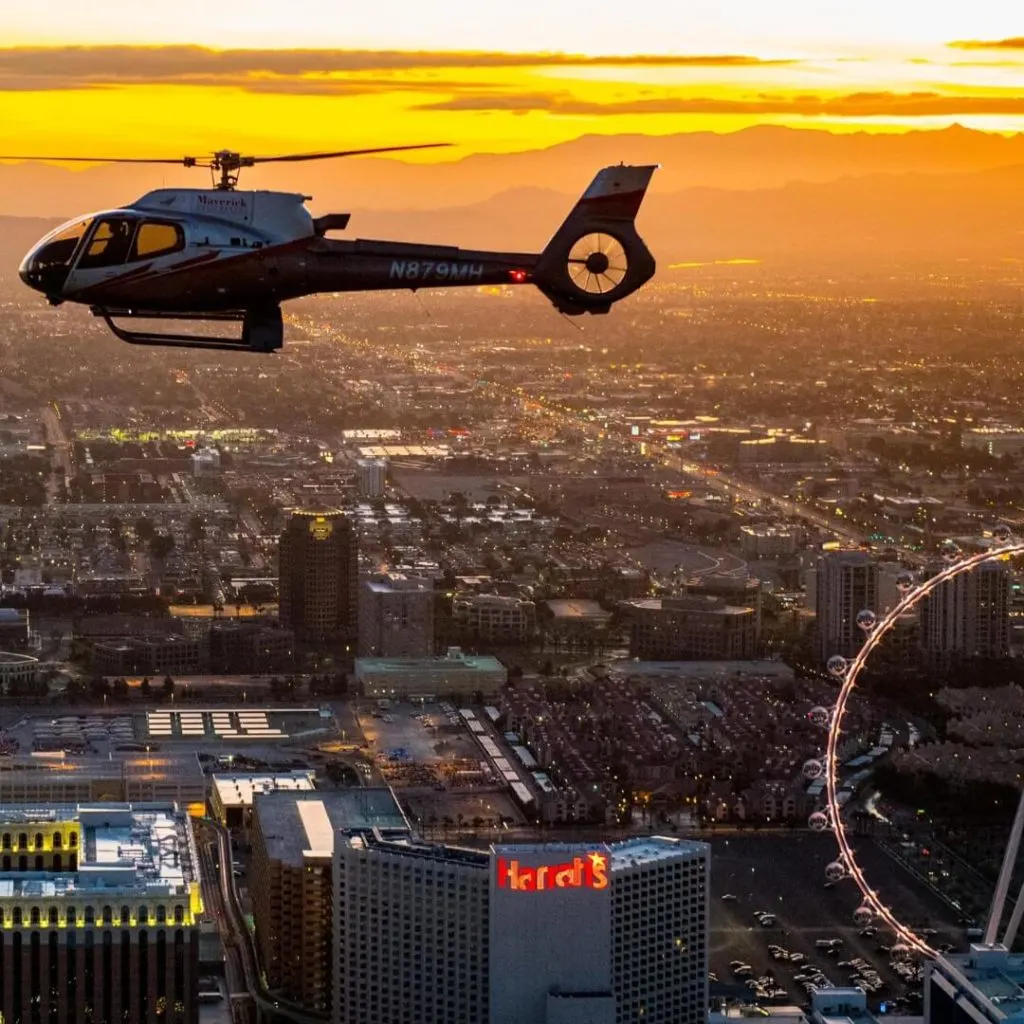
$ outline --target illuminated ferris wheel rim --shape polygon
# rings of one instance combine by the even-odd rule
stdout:
[[[948,565],[934,576],[907,591],[902,599],[871,628],[859,652],[846,667],[839,692],[829,723],[825,764],[826,794],[830,823],[840,849],[840,861],[857,885],[867,906],[893,930],[898,939],[915,950],[930,957],[941,959],[937,951],[911,929],[900,923],[867,882],[856,860],[847,837],[838,800],[838,765],[837,750],[847,703],[862,669],[871,653],[902,615],[911,610],[926,596],[944,583],[985,563],[1024,554],[1024,540],[1012,539],[992,549],[969,556]]]

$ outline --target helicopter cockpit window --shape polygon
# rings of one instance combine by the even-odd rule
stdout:
[[[44,241],[34,256],[35,270],[43,271],[56,267],[66,267],[70,262],[81,240],[92,222],[92,218],[85,218],[64,226],[56,231]]]
[[[136,222],[128,218],[117,217],[103,219],[98,222],[84,252],[78,262],[78,269],[90,269],[108,267],[123,264],[128,257]]]
[[[142,223],[139,227],[128,260],[155,258],[182,250],[185,244],[182,227],[176,223],[151,221]]]

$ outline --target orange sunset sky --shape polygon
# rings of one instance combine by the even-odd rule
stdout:
[[[945,127],[954,122],[996,132],[1024,129],[1024,12],[1009,0],[948,3],[919,0],[585,0],[273,0],[39,0],[4,5],[0,17],[0,153],[157,156],[206,151],[224,144],[255,153],[452,140],[457,147],[415,159],[449,159],[477,151],[505,152],[548,145],[588,133],[730,131],[758,123],[879,131]]]

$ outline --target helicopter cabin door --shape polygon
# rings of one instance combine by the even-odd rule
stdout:
[[[156,261],[179,252],[185,248],[184,232],[179,224],[168,221],[147,220],[134,216],[116,214],[99,217],[80,252],[69,283],[74,288],[95,292],[94,301],[101,305],[115,305],[121,303],[145,306],[132,284],[138,280],[141,271],[160,266]]]

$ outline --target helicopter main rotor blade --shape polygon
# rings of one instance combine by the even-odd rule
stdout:
[[[451,146],[451,143],[426,144],[380,147],[330,152],[322,152],[251,158],[254,163],[279,162],[294,162],[336,158],[392,152],[437,148]]]
[[[195,163],[193,158],[175,158],[171,159],[155,158],[127,158],[37,155],[0,155],[0,161],[38,161],[61,162],[112,163],[153,164],[171,164],[189,166]]]

